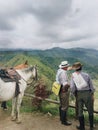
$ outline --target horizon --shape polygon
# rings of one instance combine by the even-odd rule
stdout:
[[[94,50],[98,51],[97,49],[91,48],[83,48],[79,47],[69,48],[55,47],[51,48],[42,50],[44,49],[38,49],[24,48],[0,48],[0,51],[16,51],[14,50],[19,51],[43,51],[55,49],[59,49],[70,50],[72,49],[75,50],[73,49],[77,50],[75,49],[79,50],[77,49],[90,50]]]

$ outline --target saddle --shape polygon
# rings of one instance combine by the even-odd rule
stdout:
[[[0,72],[0,78],[5,82],[16,82],[15,96],[16,98],[20,92],[19,83],[20,78],[21,80],[21,76],[17,73],[15,69],[11,68],[7,69],[1,69]]]
[[[3,81],[8,82],[18,82],[21,78],[21,76],[17,73],[15,69],[11,68],[7,69],[1,69],[0,72],[0,77]]]

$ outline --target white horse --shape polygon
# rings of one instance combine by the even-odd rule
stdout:
[[[24,91],[26,90],[28,81],[31,77],[33,77],[32,80],[36,79],[37,77],[37,70],[36,66],[31,66],[33,67],[30,67],[18,70],[18,69],[16,70],[19,74],[21,77],[20,81],[19,79],[19,84],[20,92],[16,98],[15,96],[16,82],[4,82],[0,77],[0,101],[7,101],[11,99],[12,99],[12,110],[11,114],[12,120],[16,120],[18,124],[19,123],[21,122],[19,114],[20,110],[21,103],[24,95]]]

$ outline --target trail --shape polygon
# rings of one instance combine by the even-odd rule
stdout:
[[[56,117],[50,116],[46,114],[46,115],[39,113],[21,113],[22,122],[21,124],[17,124],[15,121],[11,121],[10,112],[8,111],[3,111],[1,108],[0,110],[0,130],[76,130],[76,124],[78,124],[78,120],[77,122],[74,118],[72,121],[72,125],[71,126],[67,126],[61,125],[60,120],[59,122],[59,118],[58,116]],[[89,126],[86,126],[86,130],[89,130]],[[96,130],[98,130],[98,128],[96,125]]]

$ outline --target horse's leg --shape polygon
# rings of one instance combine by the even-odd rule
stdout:
[[[12,99],[12,110],[11,115],[12,121],[15,121],[16,119],[15,111],[16,103],[16,97]]]
[[[16,108],[16,113],[17,123],[21,123],[20,114],[20,108],[23,96],[24,95],[20,93],[17,98],[17,100],[16,105],[17,103]]]

